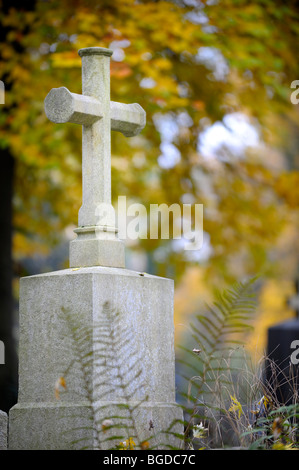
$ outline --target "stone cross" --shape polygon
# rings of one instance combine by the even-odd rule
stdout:
[[[296,295],[290,297],[287,301],[288,306],[295,311],[297,319],[299,319],[299,280],[298,278],[295,282]]]
[[[49,273],[24,277],[20,281],[20,317],[18,403],[9,411],[9,450],[75,450],[80,448],[110,450],[121,441],[116,435],[121,430],[122,440],[131,437],[136,443],[147,442],[156,449],[178,448],[181,444],[179,436],[183,434],[183,415],[175,400],[175,366],[173,304],[174,284],[172,280],[126,269],[117,269],[124,267],[124,249],[122,241],[117,238],[115,223],[97,222],[97,208],[101,203],[111,206],[110,183],[110,129],[118,130],[129,136],[138,133],[145,123],[145,113],[139,106],[109,102],[109,63],[111,51],[100,48],[89,48],[78,51],[82,59],[83,95],[73,94],[65,88],[52,89],[46,98],[45,109],[49,118],[55,122],[74,122],[83,126],[83,202],[79,215],[79,226],[75,231],[78,237],[70,242],[70,267]],[[62,378],[67,382],[65,393],[58,403],[55,391]],[[103,424],[107,417],[112,423],[111,429],[103,430]],[[0,411],[0,448],[1,444],[1,415]],[[129,365],[120,369],[121,364]]]
[[[91,47],[78,50],[79,55],[82,59],[82,95],[73,93],[64,87],[51,89],[45,100],[45,111],[48,118],[55,123],[74,123],[82,125],[82,182],[83,186],[82,197],[82,205],[79,211],[77,234],[77,239],[72,241],[70,245],[70,267],[105,265],[124,267],[124,249],[121,242],[117,237],[117,229],[113,220],[108,218],[108,222],[103,225],[98,223],[99,215],[97,211],[100,204],[111,206],[111,130],[121,131],[127,138],[136,135],[144,128],[146,120],[146,113],[139,104],[126,104],[110,101],[110,58],[112,54],[111,50],[99,47]]]

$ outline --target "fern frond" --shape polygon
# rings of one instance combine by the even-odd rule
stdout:
[[[96,322],[88,326],[81,317],[64,309],[63,314],[68,332],[63,339],[63,346],[66,352],[66,357],[73,357],[70,363],[61,370],[61,377],[73,375],[80,384],[77,390],[64,390],[64,401],[67,401],[68,393],[77,394],[80,399],[80,403],[86,403],[92,415],[86,417],[86,422],[82,423],[82,416],[69,416],[73,419],[78,418],[82,426],[72,426],[70,433],[73,439],[71,444],[78,446],[82,442],[82,448],[94,448],[95,442],[98,449],[106,448],[111,443],[129,438],[133,438],[136,443],[140,441],[135,421],[135,417],[141,404],[148,399],[144,396],[143,371],[140,365],[142,361],[136,348],[132,332],[129,327],[122,322],[120,313],[105,302]],[[112,421],[111,425],[103,428],[102,424],[105,420]],[[78,433],[78,438],[73,437]]]
[[[188,401],[187,407],[191,405],[193,411],[188,410],[190,421],[186,427],[185,436],[188,436],[192,423],[197,416],[200,408],[222,409],[221,400],[221,395],[230,397],[228,391],[233,384],[234,376],[239,370],[232,362],[231,353],[237,351],[232,345],[242,344],[242,339],[237,336],[243,334],[251,328],[250,321],[256,306],[255,297],[253,287],[255,279],[251,279],[245,282],[238,283],[230,288],[216,294],[214,304],[206,306],[206,311],[195,316],[196,321],[190,324],[191,336],[200,352],[197,356],[190,356],[191,350],[188,351],[188,356],[193,357],[189,364],[197,373],[189,380],[187,397]]]

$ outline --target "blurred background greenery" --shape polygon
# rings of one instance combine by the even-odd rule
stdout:
[[[147,125],[139,136],[129,139],[112,132],[112,196],[125,195],[129,202],[139,202],[147,207],[151,204],[204,204],[204,244],[200,251],[185,251],[180,240],[127,240],[127,268],[173,278],[175,282],[175,321],[176,343],[183,341],[191,316],[212,300],[215,290],[256,275],[261,276],[257,285],[258,307],[252,322],[255,329],[246,339],[248,348],[257,362],[264,351],[267,327],[272,324],[295,315],[286,305],[286,298],[293,293],[299,262],[298,223],[299,191],[299,117],[296,90],[290,86],[299,76],[297,53],[299,26],[299,2],[228,0],[113,0],[84,1],[80,0],[19,2],[0,0],[0,78],[5,84],[5,104],[0,106],[0,198],[0,339],[5,342],[6,364],[0,366],[0,408],[6,411],[15,403],[17,385],[18,289],[20,276],[68,267],[68,242],[72,238],[81,201],[81,127],[71,124],[55,125],[45,117],[43,101],[51,88],[65,86],[75,93],[81,93],[81,60],[77,53],[79,48],[93,46],[107,47],[113,50],[111,65],[111,100],[129,103],[138,102],[147,112]]]

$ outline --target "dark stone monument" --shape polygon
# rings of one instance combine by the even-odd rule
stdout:
[[[296,295],[288,299],[288,304],[296,313],[296,318],[283,322],[268,328],[267,362],[266,367],[266,374],[267,388],[278,405],[288,405],[298,400],[299,386],[299,280],[295,282],[296,290]]]

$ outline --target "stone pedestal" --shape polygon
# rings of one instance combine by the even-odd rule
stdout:
[[[76,267],[100,266],[115,267],[125,267],[125,251],[124,242],[116,237],[116,229],[112,226],[109,231],[106,227],[106,231],[100,230],[100,227],[92,226],[81,227],[74,230],[77,235],[75,239],[70,242],[70,260],[69,267]]]
[[[132,437],[136,444],[146,440],[151,447],[165,448],[168,444],[179,448],[181,442],[170,433],[163,433],[177,420],[182,420],[182,411],[175,402],[175,392],[173,302],[173,281],[124,269],[98,266],[68,269],[21,279],[20,288],[19,400],[16,406],[11,409],[9,419],[9,449],[69,449],[92,448],[109,449],[120,443],[118,439],[106,440],[112,436]],[[178,423],[170,430],[174,432],[182,432],[182,425]]]

